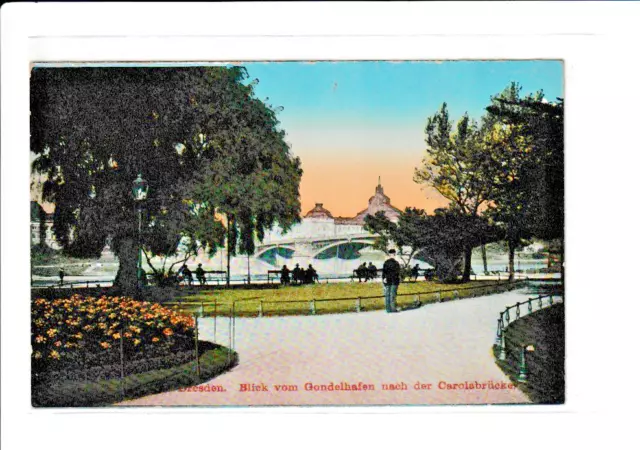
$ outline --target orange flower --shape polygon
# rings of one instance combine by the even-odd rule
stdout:
[[[173,332],[170,328],[166,328],[163,330],[163,334],[166,336],[170,336],[174,333]]]
[[[54,346],[59,347],[62,345],[61,341],[56,341],[54,344]]]
[[[152,340],[152,342],[158,342],[160,339],[157,337],[153,337]]]
[[[112,339],[120,339],[121,337],[120,333],[114,333],[112,337],[114,338]]]
[[[53,328],[47,330],[46,334],[50,337],[52,337],[58,332],[57,329]]]
[[[57,351],[53,350],[50,353],[49,357],[53,359],[60,359],[60,355]]]
[[[41,343],[46,341],[46,338],[40,335],[38,335],[35,339],[35,340],[37,343]]]
[[[100,346],[105,349],[107,349],[111,347],[111,346],[112,345],[107,342],[100,342]]]

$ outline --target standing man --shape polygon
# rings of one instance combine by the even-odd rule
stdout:
[[[65,275],[65,273],[64,268],[61,267],[59,271],[60,286],[64,285],[63,284],[63,282]]]
[[[389,258],[384,263],[382,271],[382,279],[384,287],[385,303],[386,311],[389,313],[398,311],[396,304],[396,299],[398,287],[400,283],[400,274],[401,268],[399,263],[395,259],[396,250],[392,248],[389,252]]]

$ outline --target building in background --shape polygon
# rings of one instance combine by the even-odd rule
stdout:
[[[30,210],[31,246],[40,245],[46,246],[56,250],[61,248],[59,244],[56,242],[53,230],[53,214],[47,213],[37,201],[31,201]]]

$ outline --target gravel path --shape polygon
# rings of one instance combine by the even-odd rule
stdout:
[[[502,294],[431,305],[395,314],[388,314],[382,311],[324,316],[241,319],[236,319],[236,347],[241,363],[233,370],[195,388],[202,391],[172,391],[125,402],[120,405],[404,405],[529,403],[528,398],[516,388],[509,388],[509,380],[495,364],[491,349],[494,342],[497,317],[504,307],[526,299],[525,291],[520,290]],[[213,318],[200,319],[200,339],[213,340]],[[228,344],[228,319],[218,321],[216,338],[221,345]],[[266,387],[268,391],[242,390],[244,384]],[[297,390],[277,390],[276,385],[296,385]],[[464,382],[471,383],[475,389],[465,389]],[[343,383],[356,388],[348,391]],[[364,391],[363,386],[373,388]]]

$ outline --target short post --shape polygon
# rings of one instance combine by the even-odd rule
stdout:
[[[361,299],[359,296],[356,300],[356,312],[361,312]]]
[[[198,341],[199,337],[198,326],[198,317],[195,313],[193,316],[195,324],[195,350],[196,372],[196,376],[199,381],[200,379],[200,373],[199,354]]]
[[[530,352],[534,351],[534,345],[523,346],[525,345],[521,346],[520,363],[518,378],[517,378],[519,382],[523,383],[527,383],[528,379],[528,370],[526,362],[526,352]]]
[[[441,291],[437,291],[436,294],[436,299],[438,303],[442,302]]]
[[[259,304],[258,317],[263,317],[263,301],[261,300],[260,299]]]
[[[121,380],[121,394],[123,400],[125,397],[125,381],[124,356],[123,333],[123,328],[121,324],[120,329],[120,358]]]
[[[214,302],[214,342],[217,342],[216,338],[217,334],[217,299],[215,299]]]
[[[200,317],[204,317],[204,302],[200,302]]]
[[[495,344],[496,345],[498,346],[501,345],[502,327],[502,312],[500,316],[500,317],[497,321],[497,328]]]
[[[316,308],[315,299],[312,299],[310,303],[310,313],[313,315],[317,314],[316,313]]]
[[[459,299],[459,294],[458,290],[454,290],[453,295],[454,295],[454,299]]]
[[[506,348],[505,333],[505,329],[501,327],[501,338],[500,347],[499,360],[501,361],[505,361],[506,359]]]
[[[228,339],[229,340],[228,344],[227,359],[227,364],[231,363],[230,362],[230,359],[232,343],[232,316],[231,311],[230,309],[229,314]]]
[[[414,295],[414,303],[416,306],[420,304],[420,300],[419,295],[415,294],[417,295]]]

